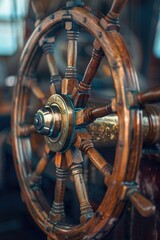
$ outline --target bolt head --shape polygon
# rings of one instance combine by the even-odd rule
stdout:
[[[40,132],[43,128],[44,126],[44,122],[43,117],[40,113],[36,113],[34,119],[34,124],[36,131]]]

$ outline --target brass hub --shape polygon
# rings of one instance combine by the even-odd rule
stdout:
[[[44,135],[45,136],[45,140],[50,149],[55,152],[64,152],[68,150],[73,141],[75,129],[75,112],[74,107],[71,100],[68,96],[64,95],[53,94],[48,100],[46,105],[42,108],[35,114],[34,123],[35,128],[37,132]]]

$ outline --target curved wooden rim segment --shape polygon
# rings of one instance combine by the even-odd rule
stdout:
[[[13,137],[13,146],[16,171],[20,182],[22,192],[25,197],[25,201],[30,212],[35,221],[46,234],[52,238],[55,237],[54,232],[58,238],[56,239],[66,239],[67,237],[70,239],[94,239],[94,237],[100,238],[110,230],[118,219],[125,203],[119,201],[119,191],[121,182],[128,181],[134,181],[139,161],[141,142],[141,128],[139,127],[141,124],[141,115],[140,110],[128,109],[127,94],[128,88],[134,91],[138,91],[138,85],[131,61],[125,46],[120,36],[117,32],[105,32],[99,24],[99,20],[85,9],[79,8],[78,7],[71,10],[61,10],[48,17],[36,28],[26,46],[21,57],[18,80],[18,83],[14,95],[14,108],[12,117],[12,121],[14,128],[12,133]],[[25,169],[24,146],[28,141],[27,139],[23,140],[17,137],[18,128],[16,124],[22,120],[20,112],[23,107],[23,94],[22,87],[25,74],[34,70],[31,65],[39,47],[38,42],[42,36],[53,28],[57,23],[67,20],[68,16],[72,16],[72,20],[90,32],[98,41],[104,52],[104,53],[108,60],[112,73],[116,95],[117,107],[117,112],[119,119],[119,135],[116,150],[116,154],[113,172],[108,190],[100,206],[93,217],[86,223],[72,228],[60,226],[54,226],[48,222],[47,223],[48,213],[37,199],[36,193],[31,190],[28,190],[27,183],[27,170]],[[30,198],[35,198],[35,201],[34,201]],[[47,205],[46,201],[43,205]]]

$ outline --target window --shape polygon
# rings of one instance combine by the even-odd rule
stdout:
[[[153,48],[154,54],[157,58],[160,58],[160,13],[159,15],[159,20],[157,26],[156,35],[154,45],[154,50]]]
[[[9,56],[14,54],[18,49],[20,45],[22,45],[24,37],[24,20],[23,20],[26,14],[28,9],[28,5],[29,1],[27,0],[1,0],[0,3],[0,55],[3,56]]]

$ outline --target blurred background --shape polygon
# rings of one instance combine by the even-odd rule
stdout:
[[[20,191],[13,164],[12,149],[10,130],[10,122],[12,106],[12,99],[13,89],[16,82],[18,67],[20,56],[24,46],[34,29],[35,17],[29,0],[0,0],[0,240],[18,240],[22,238],[25,240],[43,240],[47,237],[36,227],[20,197]],[[129,0],[120,19],[121,27],[120,31],[125,40],[133,60],[139,79],[141,90],[145,90],[160,85],[160,0]],[[160,239],[160,221],[159,208],[160,194],[158,190],[160,189],[160,171],[159,162],[153,160],[143,155],[138,177],[142,192],[157,206],[156,216],[144,219],[129,205],[115,229],[109,234],[108,239],[113,240],[143,240],[156,240]],[[93,95],[100,96],[105,99],[105,96],[109,97],[114,94],[110,73],[107,65],[104,60],[101,65],[95,80],[94,85]],[[60,72],[63,76],[66,66],[66,49],[67,43],[64,31],[62,30],[57,34],[55,55]],[[79,63],[83,62],[86,66],[91,54],[93,38],[84,31],[80,36],[78,54]],[[100,188],[96,178],[95,170],[91,168],[91,173],[88,181],[90,185],[93,205],[97,205],[99,200],[94,197],[103,195],[105,190]],[[105,14],[108,12],[112,2],[111,0],[85,0],[85,4]],[[39,73],[40,83],[43,85],[48,75],[48,69],[43,60],[39,67]],[[64,5],[66,1],[58,1],[54,1],[53,5],[48,14],[54,12]],[[78,66],[78,75],[80,79],[83,74],[84,70],[80,63]],[[111,150],[114,154],[114,149],[105,150],[101,147],[100,151],[112,155]],[[72,210],[76,221],[77,210],[75,205]],[[70,187],[71,197],[74,191]],[[52,184],[53,179],[46,184]]]

